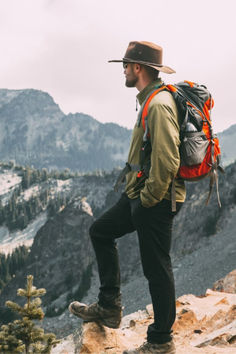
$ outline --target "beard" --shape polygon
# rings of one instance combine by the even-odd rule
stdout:
[[[136,76],[136,73],[135,75],[132,65],[129,72],[127,75],[125,83],[126,87],[135,87],[138,80],[138,76]]]
[[[126,79],[125,83],[126,87],[135,87],[136,83],[137,83],[138,79],[137,77],[134,77],[130,78],[126,78]]]
[[[125,82],[125,86],[128,87],[135,87],[136,83],[137,83],[138,79],[137,77],[133,77],[129,79],[126,78]]]

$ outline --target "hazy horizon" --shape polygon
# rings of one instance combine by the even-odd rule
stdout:
[[[0,2],[0,42],[2,53],[0,72],[0,83],[1,88],[16,89],[33,88],[48,92],[65,114],[80,112],[90,115],[101,122],[113,122],[130,129],[134,126],[136,119],[136,89],[126,89],[122,65],[114,63],[108,64],[108,59],[119,59],[123,57],[130,40],[146,40],[154,42],[162,46],[164,55],[163,63],[174,68],[177,73],[172,75],[162,74],[161,76],[167,84],[186,80],[194,81],[206,85],[211,92],[215,101],[212,117],[215,132],[220,132],[235,123],[236,109],[234,102],[234,84],[236,77],[233,66],[236,61],[235,30],[235,18],[236,3],[232,0],[222,2],[210,0],[200,0],[196,3],[183,0],[176,2],[168,0],[164,3],[156,0],[150,0],[145,6],[141,0],[120,1],[72,0],[38,0],[33,2],[29,0],[9,0]]]

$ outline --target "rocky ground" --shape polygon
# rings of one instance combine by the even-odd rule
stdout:
[[[194,294],[198,296],[204,294],[207,288],[211,288],[213,283],[219,279],[226,276],[232,269],[235,269],[236,263],[235,225],[234,222],[236,215],[236,207],[230,211],[230,216],[227,223],[222,232],[219,232],[215,235],[204,239],[196,250],[190,254],[188,254],[181,258],[175,258],[173,264],[176,286],[176,297],[186,294]],[[122,289],[122,294],[124,310],[124,316],[137,311],[137,309],[144,310],[151,301],[148,290],[148,286],[138,262],[136,272],[128,282],[123,284]],[[53,331],[57,336],[61,338],[71,333],[81,327],[82,322],[77,319],[66,311],[58,317],[45,318],[44,323],[44,328],[49,331]],[[81,300],[87,304],[96,301],[99,283],[95,267],[93,270],[93,276],[91,281],[92,285],[87,295]],[[132,235],[127,237],[133,237]]]
[[[220,288],[221,292],[208,289],[204,296],[199,297],[194,295],[183,295],[176,300],[177,312],[176,321],[173,328],[177,354],[195,354],[193,353],[212,354],[223,353],[232,354],[236,352],[236,271],[232,271],[225,279],[222,279],[214,285],[215,289]],[[123,318],[121,328],[117,330],[113,330],[102,326],[96,323],[87,323],[83,325],[82,330],[76,332],[63,340],[58,346],[53,349],[52,354],[60,354],[85,353],[102,354],[106,353],[115,354],[120,354],[126,349],[136,348],[145,341],[146,331],[147,326],[153,321],[153,315],[152,306],[148,305],[145,310],[136,312]]]

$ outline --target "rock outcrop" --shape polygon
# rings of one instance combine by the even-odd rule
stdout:
[[[226,277],[220,279],[216,282],[215,282],[213,286],[213,290],[225,292],[230,293],[236,293],[236,270],[231,271]]]
[[[177,310],[177,314],[175,323],[173,327],[175,342],[177,349],[177,354],[192,354],[196,353],[211,354],[224,353],[231,354],[236,353],[236,293],[221,292],[208,289],[204,296],[199,297],[191,294],[179,297],[176,302]],[[136,348],[145,341],[146,331],[147,326],[153,322],[153,315],[152,306],[148,305],[145,310],[134,313],[123,318],[121,326],[118,330],[113,330],[102,326],[97,323],[84,323],[81,330],[65,339],[53,349],[52,354],[57,354],[88,353],[95,354],[114,353],[119,354],[128,348]],[[231,288],[236,285],[235,278],[229,275],[225,278],[231,279]]]

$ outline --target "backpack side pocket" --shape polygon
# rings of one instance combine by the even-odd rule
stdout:
[[[209,142],[204,133],[205,132],[185,132],[181,142],[180,148],[181,164],[182,165],[191,166],[199,164],[201,164],[205,157],[209,143]]]

